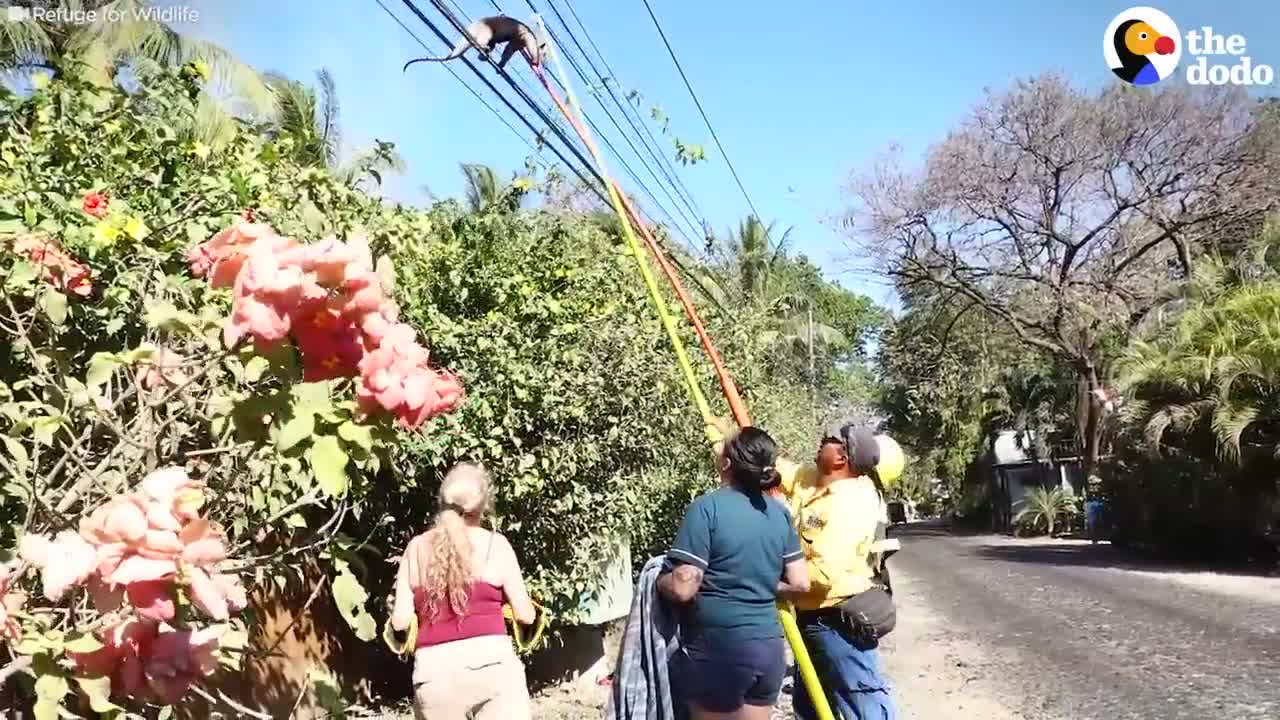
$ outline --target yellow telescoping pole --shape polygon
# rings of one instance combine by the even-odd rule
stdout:
[[[660,293],[632,227],[631,222],[621,203],[617,186],[611,179],[605,162],[588,130],[576,116],[582,112],[562,66],[554,43],[538,18],[539,29],[562,86],[565,90],[570,107],[562,102],[540,71],[535,72],[559,109],[582,139],[606,183],[612,205],[619,218],[629,249],[635,257],[654,306],[672,344],[691,394],[705,422],[710,426],[713,418],[710,407],[697,382],[693,369],[665,302]],[[803,682],[820,720],[835,720],[800,632],[792,608],[779,607],[779,619],[794,656]]]
[[[605,181],[612,205],[620,220],[629,251],[633,254],[656,311],[676,354],[679,365],[693,400],[703,418],[704,423],[711,423],[713,417],[709,404],[698,383],[693,368],[669,310],[649,267],[644,251],[637,239],[620,200],[618,190],[610,178],[605,162],[590,134],[574,114],[581,111],[560,63],[556,49],[539,18],[538,23],[550,55],[556,66],[562,84],[575,113],[569,110],[547,82],[540,71],[534,70],[557,106],[566,117],[584,142]]]

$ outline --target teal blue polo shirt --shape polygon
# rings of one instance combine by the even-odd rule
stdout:
[[[667,556],[670,563],[693,565],[705,571],[702,583],[693,601],[692,613],[684,621],[684,642],[700,639],[709,645],[721,645],[748,640],[777,638],[783,636],[777,617],[777,588],[786,563],[803,558],[803,552],[789,513],[783,504],[768,496],[747,494],[732,488],[722,488],[696,499],[689,507]]]

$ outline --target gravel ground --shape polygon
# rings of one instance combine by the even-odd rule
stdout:
[[[1156,567],[1137,562],[1107,545],[1055,540],[1023,540],[997,536],[954,536],[937,526],[918,524],[897,529],[905,549],[891,560],[900,613],[898,627],[882,646],[885,665],[902,720],[1280,720],[1280,577],[1257,577]],[[607,689],[565,685],[535,699],[535,717],[541,720],[599,720]],[[788,685],[773,718],[792,718]]]
[[[1003,716],[977,712],[970,717],[1012,717],[1030,720],[1226,720],[1277,720],[1280,710],[1280,579],[1190,572],[1142,566],[1107,545],[985,536],[956,537],[930,526],[912,526],[899,531],[905,549],[891,561],[896,580],[911,587],[925,625],[935,625],[916,644],[900,634],[889,665],[906,705],[913,693],[941,689],[936,680],[915,689],[909,686],[911,673],[931,664],[925,657],[939,655],[962,664],[976,679],[961,692],[951,692],[954,702],[993,702],[1005,708]],[[952,711],[948,700],[938,710],[926,703],[914,717],[942,718]]]
[[[1004,696],[993,669],[996,665],[984,648],[957,632],[928,602],[924,587],[895,564],[894,569],[895,594],[899,604],[899,621],[896,629],[884,642],[882,649],[886,670],[892,682],[900,720],[1010,720],[1023,717],[1009,709],[1016,700]],[[600,720],[608,689],[589,685],[566,684],[543,692],[533,700],[535,720]],[[792,719],[791,682],[789,678],[772,718],[779,720]]]

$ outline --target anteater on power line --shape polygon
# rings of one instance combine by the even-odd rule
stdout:
[[[415,62],[444,62],[460,58],[473,44],[487,55],[497,44],[506,43],[504,51],[497,65],[501,69],[517,51],[523,51],[531,65],[539,67],[546,48],[529,26],[511,17],[499,15],[479,19],[466,27],[466,34],[470,37],[465,37],[456,44],[449,54],[440,58],[423,57],[411,60],[404,65],[403,71]]]

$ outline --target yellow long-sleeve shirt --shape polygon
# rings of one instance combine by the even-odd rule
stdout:
[[[777,468],[782,478],[781,488],[797,528],[806,558],[811,585],[810,592],[794,600],[798,610],[812,610],[839,605],[843,600],[872,588],[872,570],[868,559],[878,524],[887,517],[886,508],[872,480],[865,476],[838,480],[824,488],[817,484],[819,476],[815,465],[803,465],[779,458]]]

